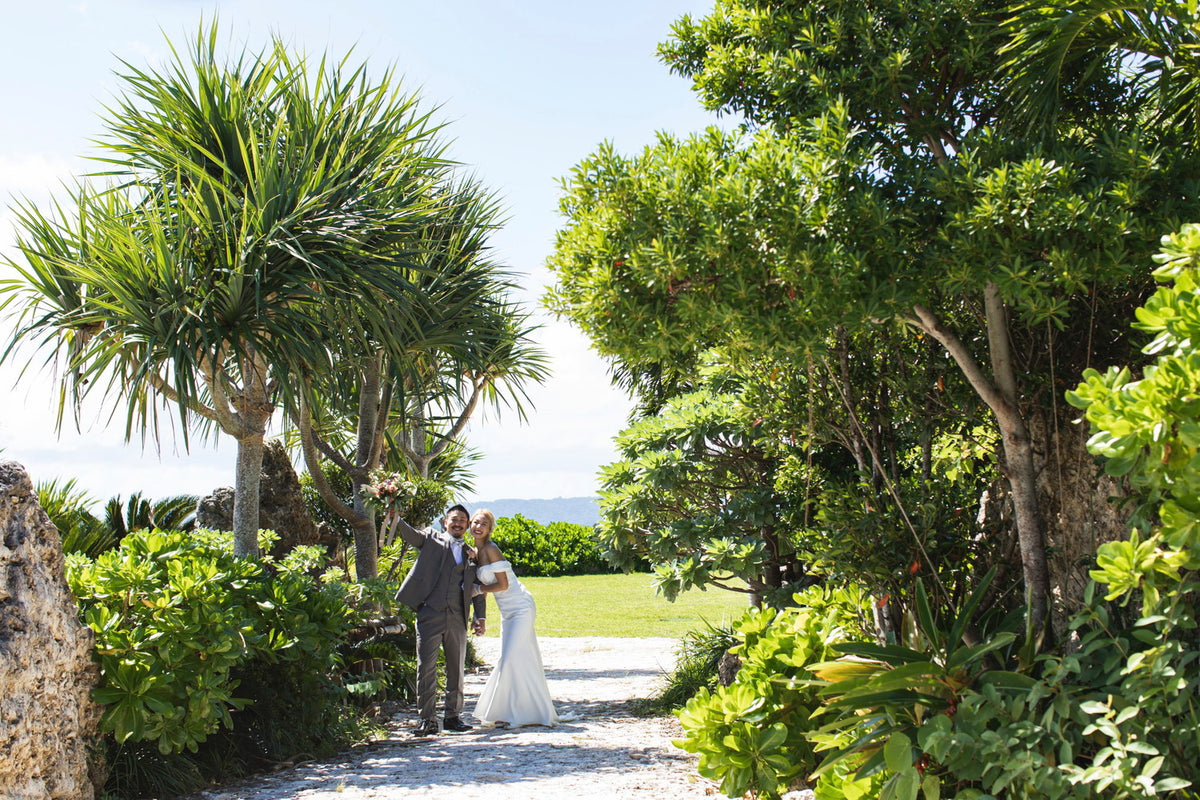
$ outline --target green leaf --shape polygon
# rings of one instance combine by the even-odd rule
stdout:
[[[1159,793],[1164,793],[1176,791],[1186,788],[1192,785],[1193,781],[1178,777],[1170,777],[1154,782],[1154,790]]]
[[[912,770],[913,758],[911,741],[904,734],[896,732],[889,737],[883,748],[884,758],[889,770],[898,773]]]

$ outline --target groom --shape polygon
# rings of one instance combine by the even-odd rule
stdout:
[[[439,648],[444,651],[446,670],[446,689],[443,728],[460,733],[473,727],[462,721],[464,669],[467,636],[468,608],[473,606],[472,630],[477,635],[483,635],[485,628],[486,601],[483,595],[472,598],[475,579],[474,551],[462,541],[469,522],[468,511],[461,505],[453,505],[442,520],[443,533],[429,528],[418,531],[401,520],[399,533],[403,540],[418,550],[416,561],[395,597],[416,611],[417,653],[417,701],[421,721],[413,732],[415,736],[437,735],[439,729],[436,719],[437,660]]]

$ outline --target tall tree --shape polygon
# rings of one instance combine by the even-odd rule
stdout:
[[[77,401],[100,385],[104,401],[126,408],[127,435],[157,436],[158,407],[174,408],[185,424],[232,435],[238,442],[234,520],[236,552],[256,556],[262,450],[265,433],[276,408],[298,405],[303,386],[289,377],[333,371],[340,344],[350,340],[378,342],[385,351],[401,351],[407,342],[396,339],[433,313],[412,281],[414,232],[440,213],[434,191],[447,167],[436,130],[413,96],[400,92],[392,71],[373,79],[362,66],[327,60],[312,64],[276,39],[261,52],[220,57],[215,24],[157,72],[124,64],[121,95],[106,111],[107,134],[99,140],[106,185],[82,184],[49,214],[26,202],[19,210],[17,279],[4,284],[5,302],[20,309],[14,344],[31,336],[63,362],[64,400]]]
[[[549,301],[591,335],[602,352],[633,363],[669,363],[714,342],[753,358],[760,352],[797,360],[827,351],[833,330],[855,333],[894,321],[937,343],[991,414],[1000,436],[1000,464],[1012,510],[1033,623],[1040,628],[1047,615],[1051,586],[1044,537],[1047,523],[1060,533],[1068,521],[1046,513],[1047,489],[1037,478],[1060,437],[1060,384],[1094,359],[1117,360],[1124,346],[1116,323],[1147,288],[1138,266],[1173,219],[1199,211],[1188,187],[1198,174],[1194,150],[1177,148],[1175,131],[1148,125],[1116,62],[1089,77],[1071,115],[1015,137],[1002,101],[1005,4],[902,0],[857,3],[719,0],[712,14],[699,22],[684,17],[660,52],[672,69],[690,78],[709,109],[743,115],[749,130],[731,135],[714,130],[683,140],[665,135],[637,157],[622,157],[606,146],[580,164],[566,184],[562,208],[567,220],[550,263],[560,280]]]
[[[643,558],[654,566],[658,591],[672,601],[683,589],[711,586],[749,594],[754,604],[761,604],[763,595],[797,583],[806,573],[798,557],[795,533],[783,526],[785,498],[774,491],[779,459],[770,453],[772,441],[756,426],[753,413],[740,403],[741,387],[727,376],[710,374],[703,388],[671,399],[658,413],[638,421],[616,438],[622,459],[602,470],[600,538],[607,548],[609,559],[628,569]]]
[[[410,279],[429,313],[414,324],[392,331],[392,342],[345,340],[336,347],[341,368],[330,373],[297,375],[298,396],[324,399],[299,404],[291,414],[313,486],[327,506],[354,530],[356,575],[361,579],[376,576],[379,537],[374,510],[361,493],[374,471],[390,464],[421,479],[430,477],[430,463],[458,441],[482,397],[499,405],[504,398],[521,414],[526,384],[545,379],[544,355],[531,341],[527,314],[507,296],[512,286],[504,270],[491,259],[486,237],[498,226],[498,209],[491,197],[470,181],[454,183],[439,190],[441,214],[421,230]],[[350,498],[342,498],[327,479],[323,463],[333,463],[350,478]],[[447,417],[425,413],[429,407],[453,409]]]

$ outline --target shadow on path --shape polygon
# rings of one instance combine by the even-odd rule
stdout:
[[[665,675],[658,664],[671,664],[672,656],[663,643],[611,642],[602,647],[581,639],[577,649],[562,641],[555,643],[560,668],[548,663],[547,675],[562,722],[553,728],[533,726],[508,730],[475,728],[472,732],[417,739],[410,735],[417,714],[411,706],[388,721],[389,737],[352,749],[328,761],[310,763],[191,796],[190,800],[403,800],[445,795],[460,800],[521,798],[558,800],[629,799],[679,800],[711,797],[715,787],[695,774],[695,758],[670,744],[682,735],[675,718],[639,716],[640,705]],[[468,720],[490,669],[484,668],[467,676],[465,715]]]

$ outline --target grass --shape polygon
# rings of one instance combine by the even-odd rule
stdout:
[[[521,582],[529,589],[537,604],[537,634],[542,637],[594,636],[617,637],[658,637],[679,638],[687,632],[706,629],[706,622],[716,625],[729,622],[741,616],[748,606],[748,595],[716,589],[683,592],[673,604],[654,593],[651,574],[628,574],[522,578]],[[498,610],[493,600],[489,600],[487,636],[498,636],[500,631]]]

